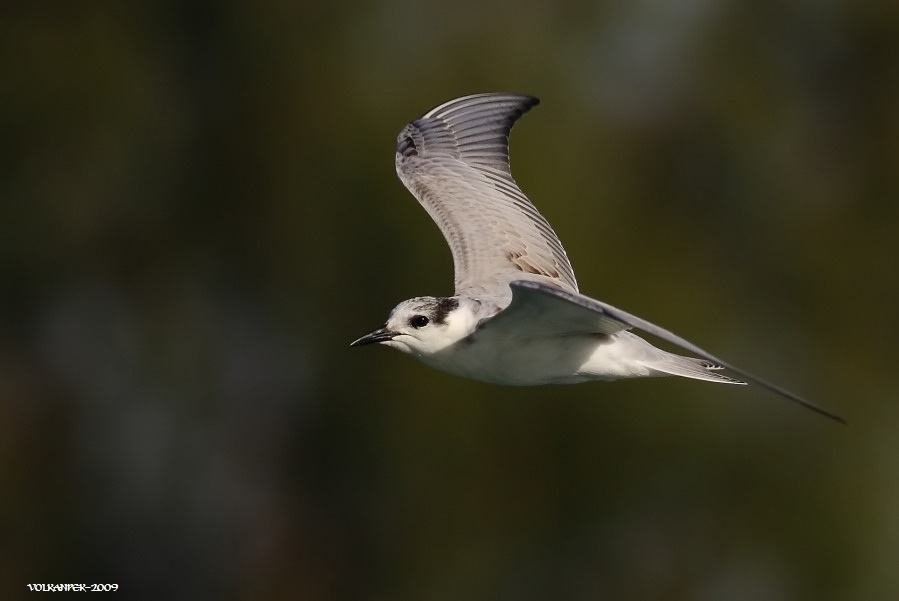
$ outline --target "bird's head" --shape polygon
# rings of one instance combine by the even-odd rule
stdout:
[[[476,326],[474,312],[461,305],[457,297],[417,297],[399,303],[391,312],[385,325],[363,336],[351,343],[351,347],[377,343],[384,344],[418,357],[426,357],[438,352],[466,337],[473,332]]]

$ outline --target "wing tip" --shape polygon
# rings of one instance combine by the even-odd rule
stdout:
[[[433,108],[420,117],[427,118],[437,117],[458,108],[468,108],[479,105],[494,104],[502,102],[518,106],[522,114],[540,103],[540,99],[534,95],[511,92],[482,92],[458,97],[445,102]]]

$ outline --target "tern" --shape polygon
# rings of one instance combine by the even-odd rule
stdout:
[[[385,324],[351,343],[351,347],[379,343],[407,353],[434,368],[466,378],[497,384],[525,386],[672,375],[718,383],[744,384],[748,381],[841,423],[843,418],[789,391],[725,362],[689,341],[646,320],[579,293],[573,269],[557,235],[512,178],[509,155],[509,136],[514,123],[540,101],[532,96],[503,93],[482,93],[447,101],[405,126],[397,138],[395,166],[400,179],[439,227],[450,248],[454,264],[455,294],[448,297],[422,296],[403,301],[391,311]],[[681,356],[656,347],[630,331],[638,330],[683,349],[697,357]],[[721,374],[726,369],[744,380]]]

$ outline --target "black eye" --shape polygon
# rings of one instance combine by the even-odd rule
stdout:
[[[409,325],[415,329],[419,329],[427,325],[429,321],[428,317],[421,315],[415,315],[409,319]]]

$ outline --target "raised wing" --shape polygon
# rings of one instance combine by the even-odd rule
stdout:
[[[404,128],[397,139],[396,166],[399,177],[437,224],[450,247],[454,261],[456,294],[472,295],[509,296],[508,283],[514,280],[528,280],[552,284],[570,292],[578,292],[575,277],[562,245],[550,226],[519,188],[511,175],[508,144],[510,130],[519,117],[539,102],[535,97],[510,94],[479,94],[450,101],[430,111]]]
[[[820,414],[842,423],[843,418],[789,391],[730,364],[724,361],[674,333],[633,315],[597,300],[532,281],[515,281],[510,283],[513,295],[509,306],[488,321],[485,325],[501,325],[504,320],[526,320],[527,325],[522,328],[529,335],[560,335],[591,332],[609,334],[628,329],[634,328],[666,341],[737,374],[743,378]]]

